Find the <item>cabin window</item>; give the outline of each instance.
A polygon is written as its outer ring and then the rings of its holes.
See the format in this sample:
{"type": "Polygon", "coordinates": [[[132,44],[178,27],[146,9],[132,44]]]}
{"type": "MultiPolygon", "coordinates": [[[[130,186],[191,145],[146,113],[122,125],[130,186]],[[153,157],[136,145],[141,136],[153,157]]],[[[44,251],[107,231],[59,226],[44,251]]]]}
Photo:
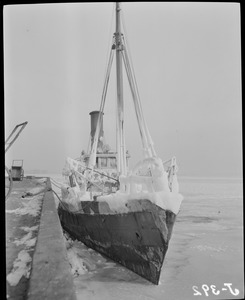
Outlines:
{"type": "Polygon", "coordinates": [[[117,167],[116,162],[116,158],[110,158],[110,168],[116,168],[117,167]]]}
{"type": "Polygon", "coordinates": [[[76,186],[74,177],[72,176],[74,175],[70,175],[69,178],[70,185],[71,187],[75,187],[76,186]]]}
{"type": "Polygon", "coordinates": [[[106,168],[107,166],[107,158],[100,158],[101,168],[106,168]]]}
{"type": "Polygon", "coordinates": [[[99,167],[98,164],[98,157],[96,157],[96,167],[98,168],[99,167]]]}

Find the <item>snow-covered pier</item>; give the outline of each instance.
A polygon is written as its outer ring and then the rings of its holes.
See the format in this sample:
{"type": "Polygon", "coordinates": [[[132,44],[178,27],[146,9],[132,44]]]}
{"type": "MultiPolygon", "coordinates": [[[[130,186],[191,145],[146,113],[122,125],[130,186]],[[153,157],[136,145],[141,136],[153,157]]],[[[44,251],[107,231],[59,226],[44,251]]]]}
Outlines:
{"type": "Polygon", "coordinates": [[[60,299],[76,299],[75,290],[66,251],[65,243],[55,205],[54,198],[49,178],[26,177],[21,181],[15,181],[13,187],[11,194],[6,203],[6,270],[7,280],[6,285],[7,299],[60,299]]]}

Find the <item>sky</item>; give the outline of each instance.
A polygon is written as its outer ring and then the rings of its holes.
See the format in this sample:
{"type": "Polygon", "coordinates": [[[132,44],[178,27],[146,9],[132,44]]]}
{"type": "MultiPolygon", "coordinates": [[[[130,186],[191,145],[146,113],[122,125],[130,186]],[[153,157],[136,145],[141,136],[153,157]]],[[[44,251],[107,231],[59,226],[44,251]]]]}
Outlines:
{"type": "MultiPolygon", "coordinates": [[[[121,6],[124,32],[128,44],[144,114],[158,156],[165,161],[175,155],[179,169],[179,175],[186,176],[215,177],[242,177],[242,124],[241,93],[241,52],[240,7],[239,3],[188,2],[123,2],[121,6]]],[[[105,2],[97,3],[81,3],[5,5],[3,13],[4,21],[4,92],[5,140],[16,125],[28,121],[27,125],[5,156],[6,166],[11,167],[13,159],[23,159],[25,172],[39,170],[51,173],[61,173],[67,156],[75,158],[79,157],[82,150],[87,151],[90,132],[90,111],[99,110],[109,52],[115,27],[115,3],[105,2]]],[[[126,146],[131,156],[130,165],[132,168],[138,160],[143,158],[143,152],[133,104],[125,72],[123,78],[124,84],[126,146]]],[[[104,114],[104,129],[106,141],[114,151],[116,146],[115,115],[116,111],[115,66],[114,62],[109,84],[104,114]]]]}

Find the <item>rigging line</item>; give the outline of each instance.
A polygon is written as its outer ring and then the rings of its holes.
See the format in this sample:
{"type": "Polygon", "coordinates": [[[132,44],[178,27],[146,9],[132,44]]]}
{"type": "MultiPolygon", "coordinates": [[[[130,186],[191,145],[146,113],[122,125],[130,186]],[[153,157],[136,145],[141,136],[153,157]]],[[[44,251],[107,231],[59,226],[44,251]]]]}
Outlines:
{"type": "MultiPolygon", "coordinates": [[[[111,67],[110,61],[112,60],[111,56],[112,56],[111,37],[112,33],[112,25],[115,11],[115,7],[113,7],[111,18],[109,34],[108,49],[111,49],[111,50],[106,53],[110,52],[109,53],[106,60],[108,62],[107,64],[107,68],[105,69],[104,84],[103,88],[101,104],[105,101],[104,100],[107,90],[109,79],[108,68],[108,64],[110,64],[110,69],[111,67]]],[[[101,126],[102,118],[100,113],[98,119],[97,124],[96,130],[94,138],[94,142],[95,141],[99,140],[98,139],[97,135],[100,133],[97,133],[97,129],[98,125],[100,129],[101,126]]],[[[96,143],[96,147],[93,147],[93,144],[90,155],[91,154],[97,149],[97,142],[96,143]],[[95,150],[93,149],[94,148],[95,148],[95,150]]],[[[100,108],[100,112],[102,111],[103,114],[104,108],[104,103],[103,105],[103,109],[101,106],[100,108]]],[[[91,145],[91,138],[90,140],[90,147],[91,145]]],[[[93,166],[95,162],[92,161],[93,166]]],[[[115,6],[115,4],[112,5],[115,6]]],[[[110,74],[110,71],[109,72],[110,74]]],[[[89,148],[89,145],[88,146],[89,148]]]]}
{"type": "Polygon", "coordinates": [[[129,58],[129,62],[132,69],[133,79],[134,77],[134,82],[138,100],[139,102],[139,107],[141,111],[142,118],[144,125],[148,142],[150,145],[150,146],[153,156],[156,156],[156,153],[153,146],[153,142],[147,126],[145,120],[143,113],[142,106],[140,99],[138,87],[135,75],[134,67],[132,61],[132,57],[129,45],[127,38],[127,31],[124,18],[124,14],[122,10],[121,16],[122,14],[122,22],[123,28],[125,32],[125,38],[123,35],[123,39],[125,42],[126,47],[128,54],[129,58]]]}
{"type": "Polygon", "coordinates": [[[52,181],[58,185],[61,186],[64,184],[62,182],[58,182],[58,181],[52,178],[50,178],[51,180],[52,181]]]}
{"type": "Polygon", "coordinates": [[[162,163],[164,164],[162,165],[172,162],[172,157],[171,159],[163,161],[162,163]]]}
{"type": "Polygon", "coordinates": [[[53,181],[57,184],[61,185],[63,184],[59,182],[51,177],[50,176],[50,180],[53,181]]]}
{"type": "Polygon", "coordinates": [[[77,176],[81,176],[82,177],[88,182],[95,186],[101,190],[102,190],[103,193],[104,191],[104,189],[102,188],[94,182],[93,181],[88,179],[81,173],[77,171],[74,171],[76,179],[77,182],[77,180],[76,174],[79,174],[77,176]]]}
{"type": "Polygon", "coordinates": [[[91,165],[94,166],[95,164],[96,155],[97,147],[98,142],[99,130],[101,127],[102,120],[102,116],[104,109],[106,95],[108,86],[111,68],[114,55],[114,52],[112,48],[111,50],[108,65],[106,77],[102,94],[101,104],[100,106],[100,110],[97,123],[96,130],[94,138],[94,143],[93,143],[90,155],[89,163],[90,167],[91,165]]]}
{"type": "MultiPolygon", "coordinates": [[[[118,182],[119,183],[118,179],[117,179],[106,174],[102,173],[87,166],[83,165],[80,161],[76,161],[77,165],[78,165],[83,169],[84,169],[85,172],[86,170],[87,169],[93,171],[95,173],[97,173],[101,175],[109,178],[113,180],[118,182]]],[[[74,171],[75,171],[82,174],[81,172],[77,171],[77,169],[74,169],[74,171]]]]}
{"type": "MultiPolygon", "coordinates": [[[[129,63],[129,64],[131,67],[131,69],[134,80],[136,90],[139,101],[140,101],[139,91],[138,90],[136,78],[135,73],[133,62],[132,56],[131,53],[127,36],[127,31],[124,18],[124,14],[122,10],[122,22],[123,28],[125,32],[125,35],[123,37],[124,43],[126,47],[125,47],[129,63]]],[[[141,114],[142,112],[142,107],[141,109],[141,114]]]]}
{"type": "MultiPolygon", "coordinates": [[[[111,38],[113,35],[114,29],[112,28],[114,19],[115,11],[115,9],[116,3],[113,3],[113,7],[112,12],[110,26],[109,34],[108,43],[108,49],[111,49],[111,38]]],[[[108,59],[109,55],[108,54],[106,62],[107,60],[108,62],[108,59]]],[[[109,51],[108,52],[109,54],[109,51]]]]}
{"type": "MultiPolygon", "coordinates": [[[[111,48],[108,64],[106,76],[104,83],[103,89],[101,102],[100,107],[100,112],[102,112],[102,114],[104,110],[105,100],[107,92],[109,80],[111,68],[114,54],[114,52],[111,48]]],[[[100,126],[102,124],[99,124],[102,121],[101,114],[99,116],[99,120],[96,124],[100,126]]],[[[97,128],[96,129],[97,131],[97,128]]]]}
{"type": "MultiPolygon", "coordinates": [[[[111,15],[110,27],[108,36],[109,36],[108,40],[108,44],[107,49],[111,49],[111,42],[113,19],[114,19],[115,7],[114,9],[115,4],[113,4],[113,7],[111,15]]],[[[108,68],[106,68],[107,65],[108,67],[108,62],[105,67],[105,69],[104,80],[103,82],[105,83],[108,72],[108,68]]],[[[88,143],[87,150],[87,154],[89,151],[89,149],[94,145],[91,145],[91,138],[90,136],[88,143]]],[[[110,54],[108,55],[107,53],[106,58],[105,62],[106,61],[107,63],[110,59],[111,53],[111,51],[110,51],[105,52],[110,54]]],[[[98,125],[99,121],[99,119],[97,122],[98,125]]],[[[92,154],[92,150],[91,148],[91,152],[92,154]]],[[[103,98],[103,95],[102,96],[103,98]]]]}
{"type": "MultiPolygon", "coordinates": [[[[152,153],[153,156],[156,156],[156,153],[154,148],[154,144],[152,139],[147,125],[146,124],[145,118],[143,113],[142,104],[140,98],[139,91],[135,74],[134,67],[132,61],[133,60],[130,57],[130,52],[129,55],[129,62],[131,60],[130,64],[132,68],[132,73],[134,81],[137,97],[139,103],[139,107],[140,109],[143,122],[144,127],[145,129],[148,142],[148,143],[150,146],[152,153]]],[[[126,49],[126,54],[128,57],[127,51],[128,46],[126,49]]]]}
{"type": "MultiPolygon", "coordinates": [[[[105,62],[108,62],[109,60],[110,55],[111,51],[110,52],[111,46],[111,37],[113,34],[113,29],[112,29],[114,17],[115,11],[115,5],[117,4],[113,3],[113,7],[111,15],[110,27],[108,37],[108,44],[107,49],[109,49],[106,53],[106,58],[105,62]]],[[[108,64],[105,65],[105,70],[104,81],[105,83],[105,80],[107,72],[107,68],[106,68],[108,64]]]]}
{"type": "Polygon", "coordinates": [[[61,186],[58,186],[57,183],[56,185],[54,181],[53,183],[51,179],[51,183],[53,184],[60,189],[61,189],[61,186]]]}
{"type": "Polygon", "coordinates": [[[114,55],[114,51],[112,49],[111,51],[108,66],[106,80],[104,85],[103,94],[102,99],[103,97],[103,103],[102,101],[100,111],[104,111],[105,100],[107,92],[108,86],[110,75],[111,68],[113,60],[114,55]]]}
{"type": "Polygon", "coordinates": [[[125,55],[127,59],[129,67],[130,67],[131,71],[131,73],[132,79],[134,83],[135,91],[139,105],[140,112],[143,120],[144,122],[144,117],[143,113],[142,106],[139,93],[137,82],[136,78],[133,64],[132,59],[130,56],[130,50],[127,42],[126,39],[124,39],[126,47],[125,48],[125,55]]]}
{"type": "Polygon", "coordinates": [[[132,96],[134,101],[135,111],[138,122],[141,138],[144,150],[145,149],[147,149],[147,141],[143,126],[142,126],[140,110],[139,111],[138,103],[136,98],[137,96],[135,92],[135,88],[129,63],[128,59],[125,52],[124,54],[123,52],[123,58],[128,79],[131,90],[132,96]]]}
{"type": "MultiPolygon", "coordinates": [[[[92,169],[92,168],[87,167],[83,167],[85,170],[87,170],[85,169],[91,170],[95,173],[97,173],[108,178],[113,180],[119,183],[119,180],[114,178],[110,176],[100,172],[92,169]]],[[[81,172],[75,171],[79,173],[81,172]]]]}
{"type": "Polygon", "coordinates": [[[153,146],[153,142],[147,126],[146,123],[144,116],[142,107],[139,94],[137,83],[133,68],[133,64],[129,62],[131,61],[130,60],[128,56],[127,50],[125,47],[125,56],[131,72],[132,80],[134,85],[135,93],[136,97],[135,98],[137,102],[137,107],[138,105],[140,115],[142,120],[142,124],[145,132],[147,144],[149,149],[151,150],[151,156],[156,156],[156,154],[153,146]]]}
{"type": "Polygon", "coordinates": [[[127,63],[125,56],[123,54],[123,58],[125,65],[126,72],[127,74],[129,83],[131,90],[132,96],[134,101],[135,109],[136,116],[138,121],[139,127],[140,132],[143,143],[143,147],[144,145],[144,137],[143,133],[142,128],[140,125],[140,116],[136,105],[135,98],[135,93],[132,83],[131,76],[128,64],[127,63]]]}
{"type": "Polygon", "coordinates": [[[128,63],[129,66],[131,70],[131,77],[134,84],[135,89],[135,93],[139,108],[141,117],[142,117],[143,125],[145,129],[146,133],[147,141],[148,139],[149,144],[152,144],[152,141],[150,135],[149,137],[149,132],[147,128],[143,113],[142,106],[140,99],[140,97],[137,82],[136,78],[133,64],[130,49],[129,44],[127,38],[126,28],[124,20],[124,16],[122,17],[124,32],[125,30],[125,38],[123,35],[123,39],[125,46],[125,53],[128,63]]]}
{"type": "MultiPolygon", "coordinates": [[[[116,100],[115,102],[115,106],[114,110],[115,108],[116,124],[116,143],[117,159],[117,170],[118,174],[120,174],[121,168],[119,161],[120,154],[119,141],[119,123],[118,112],[117,114],[118,110],[118,104],[116,100]]],[[[117,99],[117,91],[115,88],[114,94],[115,92],[114,99],[117,99]]]]}

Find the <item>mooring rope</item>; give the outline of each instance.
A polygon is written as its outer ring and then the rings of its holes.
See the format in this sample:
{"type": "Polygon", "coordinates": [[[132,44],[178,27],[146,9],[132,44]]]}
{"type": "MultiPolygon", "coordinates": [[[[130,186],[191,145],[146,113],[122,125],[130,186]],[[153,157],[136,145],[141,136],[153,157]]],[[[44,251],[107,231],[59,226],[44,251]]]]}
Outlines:
{"type": "Polygon", "coordinates": [[[69,213],[69,209],[65,206],[64,202],[63,202],[55,191],[51,188],[47,191],[52,191],[56,196],[60,202],[60,203],[64,209],[68,211],[69,213]]]}
{"type": "MultiPolygon", "coordinates": [[[[77,213],[81,211],[84,211],[85,208],[90,205],[90,202],[92,202],[93,201],[89,201],[89,203],[86,204],[88,205],[86,205],[82,208],[78,210],[74,211],[71,210],[67,207],[65,202],[61,200],[61,199],[57,193],[51,188],[47,190],[50,191],[51,191],[55,194],[59,201],[62,207],[67,211],[73,213],[77,213]]],[[[96,184],[90,181],[88,182],[90,182],[98,188],[102,190],[104,192],[102,188],[96,184]]],[[[62,188],[58,186],[53,182],[51,183],[53,184],[57,187],[61,189],[62,188]]],[[[56,181],[51,178],[50,177],[51,181],[52,181],[56,181]]],[[[95,200],[96,199],[92,200],[95,201],[95,200]]],[[[78,171],[77,173],[79,173],[78,171]]]]}
{"type": "Polygon", "coordinates": [[[63,184],[50,177],[50,179],[55,186],[61,189],[61,187],[63,184]]]}

